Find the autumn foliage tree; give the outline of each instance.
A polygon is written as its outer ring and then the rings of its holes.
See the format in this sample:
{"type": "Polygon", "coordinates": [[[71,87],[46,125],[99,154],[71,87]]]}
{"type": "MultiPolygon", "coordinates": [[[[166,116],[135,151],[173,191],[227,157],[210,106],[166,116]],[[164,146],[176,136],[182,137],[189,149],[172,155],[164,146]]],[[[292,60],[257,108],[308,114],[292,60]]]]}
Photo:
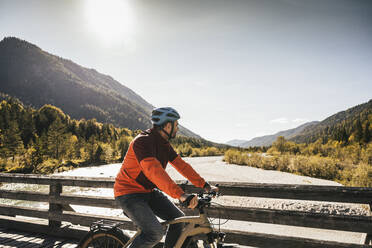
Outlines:
{"type": "Polygon", "coordinates": [[[4,95],[0,95],[3,99],[0,105],[0,169],[4,171],[19,172],[32,171],[37,173],[51,172],[64,164],[83,164],[87,163],[117,161],[123,157],[122,153],[125,153],[132,135],[130,130],[123,128],[117,128],[110,124],[104,124],[98,123],[95,119],[89,120],[73,120],[60,109],[51,105],[45,105],[38,110],[30,108],[25,108],[22,103],[15,99],[4,95]],[[120,146],[120,151],[113,151],[119,148],[120,146]]]}

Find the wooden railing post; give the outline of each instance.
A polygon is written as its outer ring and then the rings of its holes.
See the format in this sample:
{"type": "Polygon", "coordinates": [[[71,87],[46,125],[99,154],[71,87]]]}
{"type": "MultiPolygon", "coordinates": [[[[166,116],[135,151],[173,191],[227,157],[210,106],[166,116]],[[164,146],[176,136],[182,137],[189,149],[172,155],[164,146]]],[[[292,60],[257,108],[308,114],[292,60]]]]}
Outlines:
{"type": "MultiPolygon", "coordinates": [[[[371,230],[368,234],[367,232],[366,238],[364,244],[368,245],[372,245],[372,232],[371,230]]],[[[371,215],[372,213],[372,201],[369,205],[369,209],[371,215]]]]}
{"type": "MultiPolygon", "coordinates": [[[[62,184],[58,183],[51,183],[49,189],[49,197],[52,198],[58,198],[62,192],[62,184]]],[[[49,202],[49,213],[52,214],[58,213],[62,214],[62,205],[58,204],[54,204],[49,202]]],[[[51,220],[49,219],[48,221],[49,227],[53,228],[62,226],[61,225],[61,221],[57,221],[51,220]]]]}

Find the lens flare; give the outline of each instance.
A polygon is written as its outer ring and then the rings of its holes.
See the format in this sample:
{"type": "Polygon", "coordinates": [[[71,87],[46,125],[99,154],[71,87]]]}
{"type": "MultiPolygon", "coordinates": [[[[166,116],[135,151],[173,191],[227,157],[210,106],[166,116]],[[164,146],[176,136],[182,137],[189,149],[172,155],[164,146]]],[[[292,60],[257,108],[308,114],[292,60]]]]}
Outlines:
{"type": "Polygon", "coordinates": [[[133,12],[128,0],[85,0],[85,14],[87,22],[88,28],[96,35],[102,40],[110,44],[114,43],[130,41],[133,39],[134,31],[134,21],[133,12]]]}

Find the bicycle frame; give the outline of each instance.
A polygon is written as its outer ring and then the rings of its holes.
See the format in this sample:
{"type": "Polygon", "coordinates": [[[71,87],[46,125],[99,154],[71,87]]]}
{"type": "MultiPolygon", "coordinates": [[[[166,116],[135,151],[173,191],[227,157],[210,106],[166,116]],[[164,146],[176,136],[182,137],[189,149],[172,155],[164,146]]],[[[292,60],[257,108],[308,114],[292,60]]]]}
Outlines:
{"type": "MultiPolygon", "coordinates": [[[[187,237],[192,236],[194,236],[200,234],[207,234],[211,232],[213,232],[213,230],[209,221],[205,213],[200,213],[200,215],[198,216],[186,216],[167,221],[161,223],[163,226],[172,224],[181,223],[185,223],[186,225],[183,232],[182,233],[178,239],[174,248],[181,248],[183,244],[187,237]],[[199,225],[196,228],[195,225],[199,225]]],[[[137,231],[133,237],[123,246],[123,248],[127,248],[137,236],[141,234],[141,229],[137,229],[137,231]]],[[[217,247],[213,244],[210,244],[212,248],[217,247]]]]}

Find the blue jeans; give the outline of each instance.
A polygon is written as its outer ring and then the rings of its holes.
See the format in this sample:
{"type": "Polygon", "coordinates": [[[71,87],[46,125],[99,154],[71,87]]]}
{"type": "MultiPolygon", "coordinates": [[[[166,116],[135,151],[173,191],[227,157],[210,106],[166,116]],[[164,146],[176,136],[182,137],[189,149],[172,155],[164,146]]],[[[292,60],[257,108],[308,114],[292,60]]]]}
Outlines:
{"type": "MultiPolygon", "coordinates": [[[[116,200],[122,208],[124,213],[132,220],[134,224],[142,230],[141,234],[137,236],[129,247],[132,248],[149,248],[154,246],[161,240],[165,233],[165,231],[156,217],[157,216],[164,220],[168,220],[184,216],[184,213],[177,207],[159,190],[155,189],[150,193],[136,193],[119,196],[115,198],[116,200]]],[[[184,225],[183,223],[169,225],[166,235],[164,247],[169,248],[174,246],[183,229],[184,225]]]]}

